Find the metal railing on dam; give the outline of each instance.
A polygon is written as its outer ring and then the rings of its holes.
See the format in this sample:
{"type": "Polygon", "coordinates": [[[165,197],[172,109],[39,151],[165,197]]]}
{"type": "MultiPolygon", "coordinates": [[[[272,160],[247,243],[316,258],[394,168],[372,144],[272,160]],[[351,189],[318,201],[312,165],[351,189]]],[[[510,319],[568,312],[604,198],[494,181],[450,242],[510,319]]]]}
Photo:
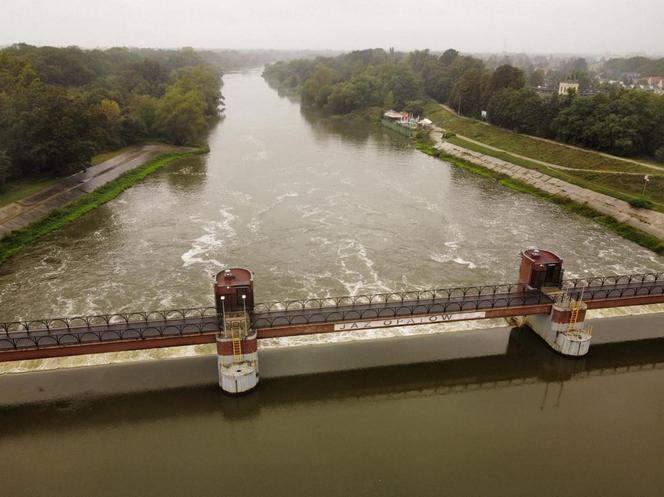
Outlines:
{"type": "MultiPolygon", "coordinates": [[[[436,323],[451,320],[475,319],[549,313],[554,297],[540,290],[525,289],[518,283],[441,289],[423,290],[262,303],[255,305],[251,314],[252,325],[258,332],[258,337],[287,336],[309,333],[338,331],[335,326],[343,323],[376,320],[393,320],[384,326],[436,323]],[[440,320],[423,320],[415,322],[412,318],[440,316],[440,320]]],[[[0,361],[112,351],[144,349],[214,342],[224,323],[214,306],[154,311],[117,313],[63,318],[30,320],[0,323],[0,361]]],[[[574,296],[582,296],[589,309],[664,302],[664,272],[631,275],[607,276],[565,280],[562,291],[574,296]]]]}

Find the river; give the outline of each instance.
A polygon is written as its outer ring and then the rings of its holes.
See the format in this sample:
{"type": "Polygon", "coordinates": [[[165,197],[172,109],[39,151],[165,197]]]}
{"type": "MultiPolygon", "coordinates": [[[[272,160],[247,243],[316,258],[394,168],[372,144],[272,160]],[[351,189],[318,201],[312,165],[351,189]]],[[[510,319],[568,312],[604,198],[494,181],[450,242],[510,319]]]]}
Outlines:
{"type": "Polygon", "coordinates": [[[255,272],[257,300],[262,301],[415,288],[445,287],[514,282],[517,276],[518,251],[532,244],[552,250],[564,257],[567,277],[664,270],[664,258],[625,240],[590,221],[540,199],[518,193],[416,151],[410,142],[393,132],[361,121],[326,120],[301,112],[299,104],[269,88],[258,72],[225,75],[226,117],[209,136],[210,155],[166,167],[107,204],[46,237],[0,267],[0,320],[6,320],[211,305],[213,275],[226,265],[248,267],[255,272]]]}
{"type": "MultiPolygon", "coordinates": [[[[539,361],[550,353],[537,339],[518,354],[413,367],[265,381],[255,394],[237,400],[222,396],[215,387],[99,399],[83,398],[51,405],[0,409],[1,488],[3,496],[228,495],[352,495],[661,495],[662,427],[664,372],[663,342],[603,346],[575,366],[579,374],[570,374],[568,360],[539,361]],[[624,359],[632,353],[638,366],[621,375],[624,359]]],[[[256,71],[225,76],[226,117],[209,135],[210,154],[168,166],[97,210],[48,235],[0,267],[0,321],[103,312],[212,305],[212,276],[225,265],[249,267],[255,273],[257,301],[261,301],[414,288],[462,286],[516,281],[520,249],[533,244],[557,252],[565,259],[567,277],[664,270],[664,259],[587,220],[540,199],[519,193],[420,153],[403,137],[367,122],[327,119],[301,111],[298,101],[273,91],[256,71]]]]}

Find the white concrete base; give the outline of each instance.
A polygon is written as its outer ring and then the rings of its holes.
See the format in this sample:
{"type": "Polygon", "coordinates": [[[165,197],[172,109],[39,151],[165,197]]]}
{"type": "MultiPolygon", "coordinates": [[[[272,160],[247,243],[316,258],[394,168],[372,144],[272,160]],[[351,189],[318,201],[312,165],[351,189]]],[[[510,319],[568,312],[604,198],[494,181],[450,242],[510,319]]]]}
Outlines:
{"type": "Polygon", "coordinates": [[[554,348],[563,355],[576,356],[582,356],[588,353],[591,340],[591,335],[585,332],[575,331],[577,332],[565,333],[567,332],[558,333],[554,348]]]}
{"type": "Polygon", "coordinates": [[[232,364],[228,366],[219,365],[219,384],[224,392],[232,394],[239,394],[248,392],[252,390],[258,385],[259,377],[258,370],[255,363],[246,362],[242,362],[237,364],[232,364]]]}
{"type": "Polygon", "coordinates": [[[525,317],[524,321],[532,330],[545,340],[550,347],[556,351],[564,355],[578,357],[588,354],[591,338],[591,334],[586,331],[584,323],[580,323],[576,330],[571,332],[566,331],[566,325],[559,323],[552,323],[551,319],[549,315],[534,315],[525,317]]]}

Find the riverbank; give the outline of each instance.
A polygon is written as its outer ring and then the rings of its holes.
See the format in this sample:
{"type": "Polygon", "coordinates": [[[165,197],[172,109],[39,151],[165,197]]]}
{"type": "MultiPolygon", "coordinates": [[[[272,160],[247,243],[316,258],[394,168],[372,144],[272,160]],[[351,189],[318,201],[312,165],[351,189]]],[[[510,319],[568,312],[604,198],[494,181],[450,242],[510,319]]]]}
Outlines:
{"type": "Polygon", "coordinates": [[[463,116],[459,116],[443,105],[436,102],[429,102],[425,108],[426,115],[447,132],[455,135],[450,141],[460,146],[540,172],[586,189],[611,196],[637,206],[664,212],[664,165],[651,164],[571,146],[561,143],[521,134],[463,116]],[[650,176],[644,197],[644,175],[650,176]]]}
{"type": "Polygon", "coordinates": [[[457,166],[478,174],[495,178],[502,184],[515,190],[545,198],[571,211],[592,219],[620,235],[637,243],[659,254],[664,253],[664,226],[659,218],[664,219],[664,215],[654,211],[646,211],[632,207],[626,202],[576,186],[538,172],[446,142],[442,138],[440,130],[431,132],[433,146],[419,141],[418,149],[426,153],[440,158],[457,166]],[[653,215],[659,219],[653,220],[653,215]]]}
{"type": "MultiPolygon", "coordinates": [[[[23,227],[5,229],[7,233],[0,241],[0,265],[34,241],[76,219],[116,197],[125,190],[159,169],[177,160],[194,155],[207,153],[207,148],[179,149],[172,152],[162,153],[151,159],[138,165],[126,162],[120,171],[116,168],[104,169],[103,163],[97,166],[103,169],[99,174],[83,184],[75,183],[72,188],[64,189],[49,197],[46,202],[40,203],[39,208],[23,212],[11,219],[13,226],[17,225],[16,221],[19,216],[24,222],[23,227]]],[[[64,180],[64,186],[71,178],[64,180]]]]}

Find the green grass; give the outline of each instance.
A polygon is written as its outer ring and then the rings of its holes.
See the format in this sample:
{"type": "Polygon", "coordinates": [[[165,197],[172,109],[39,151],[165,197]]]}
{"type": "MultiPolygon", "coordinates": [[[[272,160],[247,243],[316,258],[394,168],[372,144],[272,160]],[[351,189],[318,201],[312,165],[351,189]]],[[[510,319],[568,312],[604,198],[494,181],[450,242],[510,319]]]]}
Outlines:
{"type": "Polygon", "coordinates": [[[176,160],[198,154],[207,153],[208,148],[200,148],[189,151],[178,152],[163,154],[127,172],[91,193],[86,194],[78,199],[52,211],[48,216],[22,229],[14,231],[0,240],[0,264],[5,262],[29,244],[41,237],[53,231],[82,216],[88,212],[113,199],[125,190],[159,169],[176,160]]]}
{"type": "Polygon", "coordinates": [[[631,204],[638,203],[639,207],[652,209],[664,213],[664,175],[650,174],[650,181],[645,199],[642,195],[643,185],[643,177],[639,175],[623,174],[610,174],[598,172],[565,170],[548,167],[533,161],[514,156],[506,152],[500,152],[465,140],[456,136],[447,139],[450,143],[530,169],[535,170],[547,175],[599,193],[623,200],[631,204]]]}
{"type": "Polygon", "coordinates": [[[0,208],[22,199],[50,186],[57,182],[61,178],[56,178],[48,176],[39,176],[37,177],[21,178],[21,179],[8,182],[0,191],[0,208]]]}
{"type": "Polygon", "coordinates": [[[498,148],[534,159],[576,169],[594,169],[651,174],[654,170],[631,161],[613,157],[607,157],[591,151],[572,148],[563,145],[540,140],[468,118],[458,116],[441,107],[438,103],[430,101],[425,108],[425,115],[436,124],[450,131],[498,148]]]}
{"type": "MultiPolygon", "coordinates": [[[[20,200],[46,188],[63,179],[62,177],[56,177],[45,175],[18,179],[8,182],[0,191],[0,208],[20,200]]],[[[101,153],[92,157],[91,162],[91,167],[113,158],[135,147],[136,146],[129,146],[120,149],[101,153]]]]}

